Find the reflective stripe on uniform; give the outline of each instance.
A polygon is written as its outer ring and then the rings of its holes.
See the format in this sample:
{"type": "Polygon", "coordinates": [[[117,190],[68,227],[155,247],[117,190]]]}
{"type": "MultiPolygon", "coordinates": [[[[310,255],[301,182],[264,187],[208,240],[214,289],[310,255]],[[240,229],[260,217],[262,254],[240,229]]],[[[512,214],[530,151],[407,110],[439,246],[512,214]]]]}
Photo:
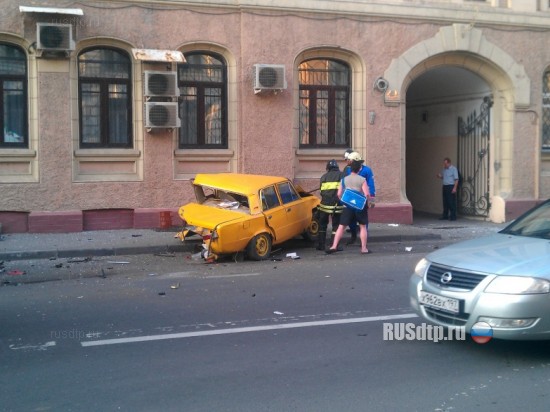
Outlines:
{"type": "Polygon", "coordinates": [[[321,185],[320,189],[321,191],[328,190],[333,190],[338,189],[339,181],[335,182],[323,182],[321,185]]]}
{"type": "Polygon", "coordinates": [[[321,204],[318,205],[318,210],[325,213],[329,213],[330,214],[335,213],[339,214],[343,212],[344,207],[340,205],[333,206],[329,206],[321,204]]]}

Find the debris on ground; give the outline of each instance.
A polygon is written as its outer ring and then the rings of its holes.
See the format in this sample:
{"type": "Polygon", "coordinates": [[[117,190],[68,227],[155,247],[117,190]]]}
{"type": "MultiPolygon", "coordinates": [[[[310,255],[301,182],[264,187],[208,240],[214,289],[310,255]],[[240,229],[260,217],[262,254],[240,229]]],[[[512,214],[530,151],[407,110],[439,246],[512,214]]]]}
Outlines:
{"type": "Polygon", "coordinates": [[[293,252],[292,253],[288,253],[287,252],[286,257],[288,257],[292,259],[300,259],[300,257],[296,254],[298,253],[293,252]]]}
{"type": "Polygon", "coordinates": [[[7,272],[8,275],[13,276],[19,276],[24,275],[27,273],[24,271],[19,270],[15,269],[17,270],[12,270],[7,272]]]}
{"type": "Polygon", "coordinates": [[[67,261],[69,263],[78,263],[87,262],[93,259],[90,258],[92,257],[86,257],[84,258],[72,258],[67,261]]]}
{"type": "Polygon", "coordinates": [[[243,262],[245,257],[243,252],[238,252],[234,254],[233,259],[236,262],[234,263],[239,263],[243,262]]]}
{"type": "Polygon", "coordinates": [[[176,256],[175,253],[165,252],[161,252],[163,253],[156,253],[155,256],[162,257],[174,257],[176,256]]]}

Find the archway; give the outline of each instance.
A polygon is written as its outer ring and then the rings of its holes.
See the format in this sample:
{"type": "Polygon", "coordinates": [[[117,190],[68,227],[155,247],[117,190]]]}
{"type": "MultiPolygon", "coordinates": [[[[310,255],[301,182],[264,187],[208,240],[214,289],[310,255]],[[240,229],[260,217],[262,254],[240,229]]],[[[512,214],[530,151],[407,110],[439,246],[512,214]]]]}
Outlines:
{"type": "MultiPolygon", "coordinates": [[[[469,25],[456,24],[442,28],[435,36],[412,47],[391,63],[383,75],[390,85],[386,93],[386,104],[395,104],[395,96],[401,96],[398,103],[401,109],[401,115],[405,120],[408,116],[407,95],[412,84],[423,75],[438,74],[436,70],[443,70],[443,75],[448,70],[455,70],[455,74],[465,75],[469,72],[477,77],[465,77],[471,81],[485,83],[491,93],[494,103],[492,110],[492,142],[490,155],[494,165],[491,177],[489,198],[492,204],[489,217],[493,222],[505,222],[505,199],[512,193],[513,135],[514,110],[527,108],[530,104],[530,82],[522,65],[517,64],[512,57],[485,38],[482,31],[469,25]],[[456,73],[456,69],[465,71],[456,73]]],[[[406,164],[402,166],[402,197],[407,199],[407,179],[405,171],[409,169],[406,164]]],[[[403,163],[407,157],[407,148],[406,127],[403,127],[401,137],[403,163]]],[[[456,80],[447,78],[447,84],[456,80]]]]}
{"type": "MultiPolygon", "coordinates": [[[[465,138],[459,138],[458,119],[468,119],[478,113],[485,99],[493,93],[490,86],[478,75],[465,68],[450,66],[431,69],[416,78],[409,86],[406,97],[407,113],[405,130],[406,138],[406,194],[415,212],[424,212],[432,214],[440,214],[442,209],[441,200],[441,181],[434,176],[442,169],[442,162],[445,157],[449,157],[467,179],[477,186],[477,191],[482,193],[482,199],[486,199],[489,170],[488,165],[489,155],[485,152],[481,159],[476,158],[480,150],[463,150],[465,138]],[[467,165],[477,165],[477,175],[485,177],[485,179],[473,178],[474,174],[467,165]]],[[[490,140],[487,135],[482,143],[485,149],[489,144],[490,140]]],[[[482,133],[473,133],[474,138],[479,139],[482,133]]],[[[485,214],[489,209],[488,201],[483,211],[485,214]]],[[[473,215],[468,208],[464,208],[467,215],[473,215]]],[[[490,126],[486,130],[490,132],[490,126]]]]}

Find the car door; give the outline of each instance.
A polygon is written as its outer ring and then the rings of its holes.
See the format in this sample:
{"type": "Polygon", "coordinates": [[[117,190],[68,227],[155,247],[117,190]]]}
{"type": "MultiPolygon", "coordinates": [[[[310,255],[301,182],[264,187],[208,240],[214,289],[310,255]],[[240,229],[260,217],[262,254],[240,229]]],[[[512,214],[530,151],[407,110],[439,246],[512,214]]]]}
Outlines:
{"type": "Polygon", "coordinates": [[[281,203],[274,185],[263,188],[260,192],[260,196],[263,214],[266,218],[267,225],[272,229],[275,235],[274,241],[282,241],[288,238],[288,222],[286,208],[281,203]]]}
{"type": "Polygon", "coordinates": [[[286,212],[287,222],[288,227],[287,230],[287,236],[290,238],[298,235],[303,232],[310,222],[310,211],[307,210],[307,206],[305,202],[303,202],[301,198],[291,183],[287,181],[288,182],[282,182],[277,184],[277,189],[286,212]]]}

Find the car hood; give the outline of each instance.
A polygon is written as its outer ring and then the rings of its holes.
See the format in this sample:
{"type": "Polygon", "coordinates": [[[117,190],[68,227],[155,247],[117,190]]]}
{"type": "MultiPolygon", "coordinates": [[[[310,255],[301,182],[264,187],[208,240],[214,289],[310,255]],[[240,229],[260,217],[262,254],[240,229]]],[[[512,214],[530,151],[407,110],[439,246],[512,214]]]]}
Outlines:
{"type": "Polygon", "coordinates": [[[493,235],[457,243],[428,254],[426,258],[435,263],[472,271],[503,275],[527,275],[550,278],[550,241],[541,239],[510,235],[497,233],[493,235]]]}
{"type": "Polygon", "coordinates": [[[183,211],[183,218],[187,223],[187,225],[196,226],[203,228],[212,230],[213,229],[220,224],[241,219],[250,218],[250,214],[245,214],[241,212],[193,203],[190,203],[182,207],[183,211]]]}

